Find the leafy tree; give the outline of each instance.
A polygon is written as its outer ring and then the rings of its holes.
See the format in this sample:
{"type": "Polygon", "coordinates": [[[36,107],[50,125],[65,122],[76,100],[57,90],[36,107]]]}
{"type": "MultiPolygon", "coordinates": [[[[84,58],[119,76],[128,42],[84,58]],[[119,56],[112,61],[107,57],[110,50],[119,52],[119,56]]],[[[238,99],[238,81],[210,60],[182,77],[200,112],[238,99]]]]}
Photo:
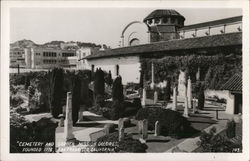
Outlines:
{"type": "Polygon", "coordinates": [[[25,89],[27,90],[30,85],[30,79],[29,75],[26,75],[25,78],[25,89]]]}

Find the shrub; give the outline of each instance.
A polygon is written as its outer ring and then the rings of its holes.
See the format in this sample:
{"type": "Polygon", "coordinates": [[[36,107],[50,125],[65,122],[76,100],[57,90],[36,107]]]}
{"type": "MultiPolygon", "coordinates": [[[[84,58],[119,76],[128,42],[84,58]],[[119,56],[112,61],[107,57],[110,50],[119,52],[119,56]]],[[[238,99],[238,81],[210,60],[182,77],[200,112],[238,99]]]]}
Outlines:
{"type": "Polygon", "coordinates": [[[113,102],[112,109],[110,115],[112,120],[116,120],[122,117],[124,112],[124,103],[121,102],[117,100],[114,100],[113,102]]]}
{"type": "MultiPolygon", "coordinates": [[[[123,153],[121,152],[136,153],[145,153],[147,148],[148,148],[147,145],[142,143],[138,140],[133,139],[132,137],[125,134],[124,136],[124,140],[120,141],[118,141],[118,136],[119,136],[118,132],[116,132],[99,138],[97,140],[96,149],[103,147],[99,145],[99,142],[110,142],[115,143],[116,146],[104,146],[110,148],[114,148],[114,152],[123,153]]],[[[97,151],[99,152],[106,153],[110,151],[97,151]]]]}
{"type": "Polygon", "coordinates": [[[197,132],[198,131],[194,129],[190,126],[190,122],[178,112],[166,109],[157,108],[153,107],[154,108],[143,108],[138,111],[136,116],[136,120],[140,120],[147,119],[148,121],[148,129],[150,130],[154,130],[155,126],[155,122],[157,121],[161,124],[160,131],[161,135],[168,136],[177,137],[187,137],[197,132]]]}
{"type": "Polygon", "coordinates": [[[236,122],[235,124],[234,120],[230,120],[232,121],[228,121],[227,124],[226,134],[228,138],[232,138],[236,136],[236,122]]]}
{"type": "Polygon", "coordinates": [[[10,106],[15,107],[16,107],[20,105],[24,102],[22,98],[19,96],[11,96],[10,99],[10,106]]]}
{"type": "Polygon", "coordinates": [[[237,148],[241,149],[243,145],[235,144],[232,142],[225,136],[221,134],[217,134],[216,136],[216,130],[217,129],[213,128],[208,132],[202,132],[201,137],[200,135],[200,140],[198,143],[198,145],[202,148],[202,152],[233,152],[233,149],[237,148]]]}

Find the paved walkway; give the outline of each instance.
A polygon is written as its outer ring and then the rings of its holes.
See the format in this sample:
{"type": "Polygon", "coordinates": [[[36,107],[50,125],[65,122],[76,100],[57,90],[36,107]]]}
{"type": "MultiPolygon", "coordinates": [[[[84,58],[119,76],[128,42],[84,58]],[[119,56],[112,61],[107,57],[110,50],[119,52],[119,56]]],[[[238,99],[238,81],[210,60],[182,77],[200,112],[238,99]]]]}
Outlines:
{"type": "MultiPolygon", "coordinates": [[[[93,137],[98,137],[93,135],[101,135],[103,134],[98,132],[103,130],[103,126],[107,123],[111,123],[118,124],[118,121],[107,120],[107,119],[101,116],[88,111],[84,111],[83,113],[84,121],[79,121],[75,127],[73,127],[73,136],[74,134],[76,140],[81,141],[92,141],[91,135],[93,134],[92,138],[93,137]]],[[[56,130],[56,144],[57,152],[62,153],[79,153],[81,149],[84,149],[84,146],[80,145],[76,145],[65,146],[65,140],[64,127],[58,127],[56,130]]]]}

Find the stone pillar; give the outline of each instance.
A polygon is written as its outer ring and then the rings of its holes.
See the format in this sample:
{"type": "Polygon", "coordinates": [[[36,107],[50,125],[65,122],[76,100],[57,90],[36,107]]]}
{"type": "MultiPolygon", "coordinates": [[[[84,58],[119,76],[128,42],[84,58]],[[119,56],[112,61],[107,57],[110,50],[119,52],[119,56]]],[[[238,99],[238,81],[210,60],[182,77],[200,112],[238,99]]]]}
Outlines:
{"type": "Polygon", "coordinates": [[[180,98],[185,98],[186,94],[185,95],[186,81],[186,76],[185,72],[184,72],[180,70],[180,73],[178,79],[178,96],[182,97],[180,98]]]}
{"type": "Polygon", "coordinates": [[[177,98],[176,87],[174,87],[173,90],[173,103],[172,110],[176,111],[177,107],[177,98]]]}
{"type": "Polygon", "coordinates": [[[150,85],[151,89],[154,89],[155,86],[154,81],[154,63],[152,61],[151,72],[151,78],[152,76],[151,80],[151,84],[150,85]]]}
{"type": "Polygon", "coordinates": [[[126,96],[127,95],[126,90],[126,85],[123,85],[123,95],[126,96]]]}
{"type": "Polygon", "coordinates": [[[160,126],[159,121],[156,121],[155,124],[155,131],[154,136],[159,136],[160,134],[160,126]]]}
{"type": "Polygon", "coordinates": [[[154,96],[154,103],[155,105],[158,101],[158,94],[156,90],[155,89],[154,96]]]}
{"type": "Polygon", "coordinates": [[[147,139],[148,135],[148,120],[144,119],[142,122],[142,139],[145,139],[143,140],[147,139]]]}
{"type": "Polygon", "coordinates": [[[188,104],[188,108],[192,108],[192,86],[190,77],[189,76],[187,90],[188,104]]]}
{"type": "Polygon", "coordinates": [[[64,130],[65,138],[66,142],[68,140],[74,139],[73,131],[73,127],[72,112],[72,96],[71,92],[67,92],[67,96],[66,109],[66,116],[64,124],[64,130]]]}
{"type": "Polygon", "coordinates": [[[124,138],[124,128],[123,127],[119,129],[119,141],[122,141],[124,138]]]}
{"type": "Polygon", "coordinates": [[[188,99],[189,98],[185,97],[185,100],[184,107],[185,105],[184,110],[183,116],[187,118],[189,117],[188,114],[188,99]]]}
{"type": "Polygon", "coordinates": [[[198,70],[196,74],[196,81],[200,81],[200,67],[198,67],[198,70]]]}
{"type": "Polygon", "coordinates": [[[146,90],[147,89],[143,88],[142,100],[141,103],[142,107],[145,107],[146,103],[146,90]]]}
{"type": "Polygon", "coordinates": [[[138,130],[138,134],[141,135],[142,133],[142,120],[138,120],[137,124],[138,130]]]}
{"type": "Polygon", "coordinates": [[[193,99],[193,113],[196,113],[198,104],[198,100],[197,99],[193,99]]]}
{"type": "Polygon", "coordinates": [[[124,122],[123,118],[120,118],[118,121],[118,130],[122,128],[124,128],[124,122]]]}
{"type": "Polygon", "coordinates": [[[85,105],[80,105],[79,111],[78,114],[78,121],[82,121],[83,119],[83,113],[85,109],[85,105]]]}

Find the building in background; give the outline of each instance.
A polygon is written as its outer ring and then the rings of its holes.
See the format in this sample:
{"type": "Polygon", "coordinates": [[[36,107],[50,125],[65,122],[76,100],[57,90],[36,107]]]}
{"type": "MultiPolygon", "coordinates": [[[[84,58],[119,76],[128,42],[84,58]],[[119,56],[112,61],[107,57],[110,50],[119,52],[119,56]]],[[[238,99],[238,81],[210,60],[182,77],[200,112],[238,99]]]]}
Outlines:
{"type": "Polygon", "coordinates": [[[78,59],[76,56],[76,51],[74,50],[63,50],[59,49],[47,48],[35,47],[37,48],[25,48],[24,51],[26,68],[35,69],[47,69],[55,67],[72,68],[76,68],[76,63],[78,59]]]}
{"type": "MultiPolygon", "coordinates": [[[[134,38],[135,43],[132,42],[132,45],[128,44],[128,46],[100,51],[95,52],[95,53],[85,57],[87,66],[92,69],[101,68],[107,71],[111,71],[113,78],[118,75],[122,76],[124,85],[130,82],[139,83],[140,72],[141,68],[141,61],[145,58],[163,58],[164,56],[177,55],[200,54],[217,53],[218,48],[223,53],[229,54],[229,51],[241,54],[242,40],[242,34],[241,30],[242,26],[242,16],[234,17],[186,26],[184,25],[185,17],[176,11],[174,10],[155,10],[146,17],[143,21],[147,25],[149,37],[149,43],[145,44],[141,44],[139,39],[134,38]]],[[[133,22],[124,28],[127,29],[129,25],[135,23],[133,22]]],[[[125,37],[121,36],[123,42],[125,37]]]]}
{"type": "Polygon", "coordinates": [[[10,67],[17,67],[19,65],[21,67],[25,67],[25,54],[24,49],[18,48],[14,48],[10,49],[10,67]]]}

